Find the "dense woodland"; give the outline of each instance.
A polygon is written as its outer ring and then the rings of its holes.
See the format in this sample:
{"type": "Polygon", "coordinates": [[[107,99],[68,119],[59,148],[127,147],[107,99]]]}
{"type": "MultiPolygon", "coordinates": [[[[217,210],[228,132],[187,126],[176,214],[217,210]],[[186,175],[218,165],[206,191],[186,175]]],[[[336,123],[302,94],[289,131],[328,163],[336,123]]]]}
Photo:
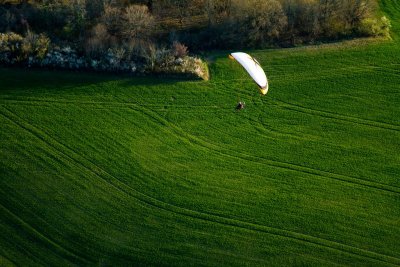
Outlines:
{"type": "Polygon", "coordinates": [[[37,56],[43,56],[50,45],[67,45],[76,49],[80,54],[93,58],[98,58],[110,51],[119,59],[131,59],[147,61],[153,69],[158,57],[167,58],[185,56],[189,51],[196,52],[201,50],[216,49],[261,48],[275,46],[294,46],[303,44],[366,36],[388,36],[390,23],[385,17],[379,17],[376,0],[189,0],[66,0],[14,1],[2,0],[0,4],[0,32],[5,33],[13,32],[24,38],[27,49],[25,56],[33,53],[37,56]]]}

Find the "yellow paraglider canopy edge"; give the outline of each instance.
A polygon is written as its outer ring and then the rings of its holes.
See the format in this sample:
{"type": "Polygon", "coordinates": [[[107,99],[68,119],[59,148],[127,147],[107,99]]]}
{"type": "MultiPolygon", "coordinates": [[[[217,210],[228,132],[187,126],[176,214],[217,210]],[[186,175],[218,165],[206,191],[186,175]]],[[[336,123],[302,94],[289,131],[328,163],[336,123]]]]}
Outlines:
{"type": "Polygon", "coordinates": [[[267,94],[268,90],[268,86],[264,88],[260,87],[259,89],[261,94],[263,95],[267,94]]]}

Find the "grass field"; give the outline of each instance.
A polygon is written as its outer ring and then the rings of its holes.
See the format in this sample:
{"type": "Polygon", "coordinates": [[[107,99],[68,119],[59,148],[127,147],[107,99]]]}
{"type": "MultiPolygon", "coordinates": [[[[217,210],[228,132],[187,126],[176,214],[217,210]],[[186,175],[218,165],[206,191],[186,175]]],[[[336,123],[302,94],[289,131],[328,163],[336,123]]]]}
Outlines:
{"type": "Polygon", "coordinates": [[[221,266],[290,265],[302,266],[323,265],[400,266],[400,39],[400,2],[386,0],[379,3],[393,23],[393,41],[355,41],[312,47],[278,50],[250,51],[264,66],[270,81],[270,92],[263,98],[242,69],[222,53],[212,53],[211,78],[209,82],[146,77],[131,78],[102,75],[11,69],[0,69],[0,266],[127,265],[221,266]],[[239,99],[246,102],[247,108],[237,113],[234,108],[239,99]]]}

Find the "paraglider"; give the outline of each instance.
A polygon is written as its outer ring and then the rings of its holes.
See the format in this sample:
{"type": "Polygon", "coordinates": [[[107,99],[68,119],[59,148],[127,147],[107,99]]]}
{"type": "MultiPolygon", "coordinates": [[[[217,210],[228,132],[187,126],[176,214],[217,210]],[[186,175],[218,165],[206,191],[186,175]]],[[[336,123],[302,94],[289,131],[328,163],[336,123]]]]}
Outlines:
{"type": "Polygon", "coordinates": [[[243,52],[230,53],[229,58],[237,61],[247,72],[258,86],[261,94],[263,95],[267,94],[269,87],[267,78],[264,71],[258,61],[249,55],[243,52]]]}

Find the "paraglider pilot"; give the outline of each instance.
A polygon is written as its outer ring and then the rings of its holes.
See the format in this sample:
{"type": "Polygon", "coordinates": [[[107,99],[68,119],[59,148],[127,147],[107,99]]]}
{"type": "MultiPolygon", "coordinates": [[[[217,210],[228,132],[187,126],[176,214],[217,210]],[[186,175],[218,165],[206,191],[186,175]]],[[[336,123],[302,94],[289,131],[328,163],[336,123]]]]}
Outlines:
{"type": "Polygon", "coordinates": [[[237,110],[241,110],[245,108],[245,103],[240,101],[237,105],[236,108],[237,110]]]}

